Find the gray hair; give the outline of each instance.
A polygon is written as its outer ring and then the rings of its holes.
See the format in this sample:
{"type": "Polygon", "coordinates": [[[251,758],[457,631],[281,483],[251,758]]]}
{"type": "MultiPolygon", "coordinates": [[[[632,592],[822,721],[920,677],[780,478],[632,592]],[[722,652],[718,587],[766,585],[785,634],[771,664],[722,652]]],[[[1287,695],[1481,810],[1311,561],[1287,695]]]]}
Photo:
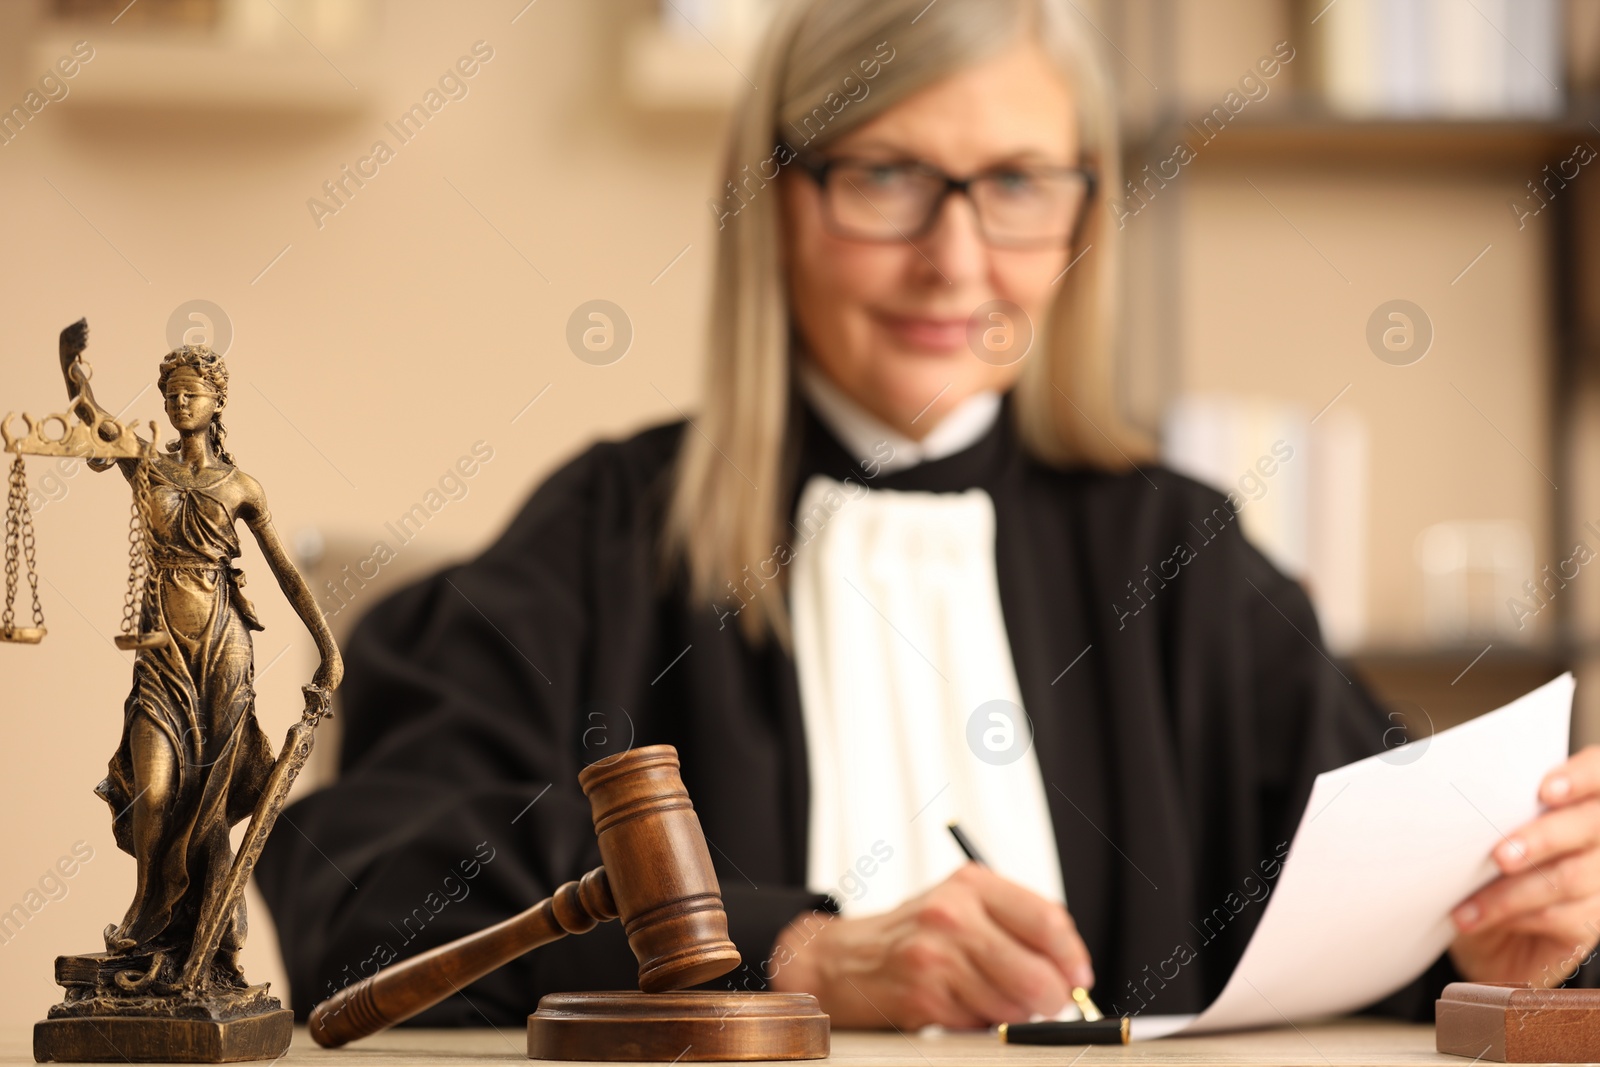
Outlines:
{"type": "MultiPolygon", "coordinates": [[[[1051,465],[1123,469],[1149,455],[1148,441],[1126,423],[1115,400],[1113,367],[1120,241],[1102,201],[1122,184],[1116,114],[1098,53],[1063,0],[823,0],[783,0],[749,74],[752,83],[733,118],[722,175],[727,193],[718,235],[702,410],[679,453],[663,546],[668,565],[686,564],[690,596],[707,598],[709,611],[728,597],[747,569],[772,556],[787,527],[794,448],[791,323],[785,297],[778,190],[762,191],[800,145],[818,150],[924,88],[1029,37],[1039,42],[1075,95],[1081,155],[1099,173],[1100,189],[1072,251],[1095,250],[1062,280],[1033,358],[1026,360],[1016,388],[1014,410],[1019,437],[1030,454],[1051,465]],[[869,61],[886,45],[893,58],[877,65],[868,91],[854,96],[869,61]]],[[[781,576],[771,589],[741,608],[738,621],[750,638],[790,640],[781,576]]]]}

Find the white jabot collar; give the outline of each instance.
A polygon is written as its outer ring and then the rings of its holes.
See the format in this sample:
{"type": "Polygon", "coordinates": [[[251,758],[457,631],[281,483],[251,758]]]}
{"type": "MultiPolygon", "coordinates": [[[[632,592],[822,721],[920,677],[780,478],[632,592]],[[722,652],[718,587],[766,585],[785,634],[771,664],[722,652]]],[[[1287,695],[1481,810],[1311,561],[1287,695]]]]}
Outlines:
{"type": "Polygon", "coordinates": [[[969,397],[948,414],[920,441],[914,440],[888,426],[841,390],[811,360],[797,356],[796,369],[800,391],[824,424],[858,461],[872,461],[878,470],[885,473],[908,468],[925,461],[943,458],[968,448],[990,431],[1001,410],[1001,396],[990,389],[969,397]],[[884,462],[879,455],[879,444],[886,441],[892,449],[892,458],[884,462]]]}
{"type": "Polygon", "coordinates": [[[1026,715],[999,593],[994,501],[980,488],[944,493],[873,488],[853,478],[843,483],[818,475],[807,480],[798,504],[792,582],[794,652],[808,761],[807,884],[817,892],[833,892],[846,917],[886,912],[944,880],[966,861],[945,826],[959,820],[998,871],[1049,900],[1066,901],[1062,870],[1044,780],[1026,715]]]}

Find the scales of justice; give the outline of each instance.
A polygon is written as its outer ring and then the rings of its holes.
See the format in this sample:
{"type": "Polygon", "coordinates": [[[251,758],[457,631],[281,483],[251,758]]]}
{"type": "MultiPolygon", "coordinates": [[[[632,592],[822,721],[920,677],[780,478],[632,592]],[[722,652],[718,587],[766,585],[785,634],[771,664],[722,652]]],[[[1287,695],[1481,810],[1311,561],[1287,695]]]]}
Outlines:
{"type": "Polygon", "coordinates": [[[260,484],[234,466],[220,418],[227,399],[227,370],[220,357],[203,345],[176,348],[161,360],[158,381],[177,440],[158,449],[159,425],[120,420],[97,403],[90,385],[86,321],[80,320],[60,333],[60,363],[69,398],[66,411],[37,418],[9,413],[0,425],[5,452],[12,453],[5,524],[6,599],[0,618],[0,642],[27,645],[45,638],[24,456],[75,457],[97,472],[118,468],[133,489],[128,539],[129,571],[118,648],[134,653],[133,685],[125,700],[121,741],[96,792],[111,808],[115,843],[137,861],[134,898],[122,920],[105,927],[104,950],[57,957],[54,977],[66,994],[34,1028],[34,1052],[39,1062],[215,1062],[276,1058],[289,1048],[294,1018],[263,985],[250,985],[238,963],[246,932],[244,888],[329,706],[343,666],[325,620],[274,531],[260,484]],[[318,646],[322,662],[305,692],[304,710],[276,755],[255,717],[252,631],[261,629],[238,567],[240,520],[252,531],[276,580],[318,646]],[[31,617],[17,623],[17,598],[24,584],[31,598],[31,617]],[[235,855],[228,831],[248,818],[248,826],[235,855]]]}

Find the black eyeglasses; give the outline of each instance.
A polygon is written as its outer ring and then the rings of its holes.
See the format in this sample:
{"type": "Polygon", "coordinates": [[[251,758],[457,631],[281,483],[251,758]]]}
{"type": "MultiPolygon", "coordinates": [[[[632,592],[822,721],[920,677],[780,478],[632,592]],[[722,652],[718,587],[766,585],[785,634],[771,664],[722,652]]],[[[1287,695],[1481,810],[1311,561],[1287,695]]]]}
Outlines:
{"type": "Polygon", "coordinates": [[[831,231],[841,236],[870,241],[913,240],[930,232],[948,195],[959,191],[972,203],[983,239],[991,245],[1013,248],[1039,248],[1068,245],[1077,234],[1098,186],[1096,172],[1086,167],[1007,165],[959,180],[931,165],[916,161],[886,162],[847,157],[827,158],[812,156],[797,161],[822,190],[826,221],[831,231]]]}

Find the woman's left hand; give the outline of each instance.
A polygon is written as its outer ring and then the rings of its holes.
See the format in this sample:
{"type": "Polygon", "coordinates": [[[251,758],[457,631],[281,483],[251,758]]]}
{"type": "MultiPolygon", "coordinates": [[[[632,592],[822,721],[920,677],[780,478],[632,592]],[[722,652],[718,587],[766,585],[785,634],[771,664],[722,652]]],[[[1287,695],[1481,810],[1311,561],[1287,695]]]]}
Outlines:
{"type": "Polygon", "coordinates": [[[1542,780],[1537,797],[1549,810],[1512,832],[1491,853],[1502,875],[1460,903],[1452,913],[1458,934],[1449,950],[1457,970],[1468,980],[1492,982],[1527,982],[1542,988],[1561,984],[1592,954],[1600,940],[1600,745],[1589,745],[1550,772],[1542,780]]]}

